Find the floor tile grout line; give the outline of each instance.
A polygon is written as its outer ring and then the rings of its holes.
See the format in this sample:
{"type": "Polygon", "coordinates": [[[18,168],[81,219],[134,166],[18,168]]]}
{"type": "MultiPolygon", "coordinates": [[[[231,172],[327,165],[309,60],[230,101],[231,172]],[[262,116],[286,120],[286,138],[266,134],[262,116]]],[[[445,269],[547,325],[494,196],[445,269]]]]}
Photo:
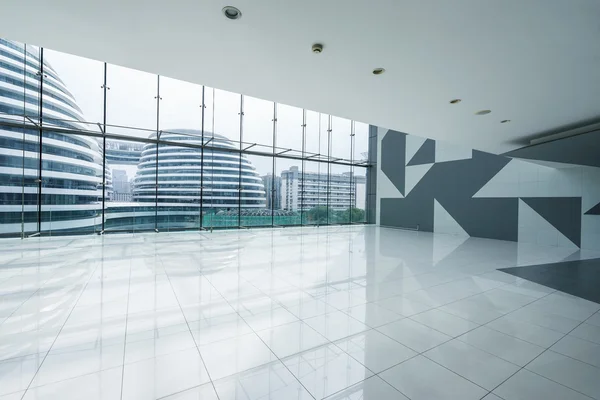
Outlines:
{"type": "MultiPolygon", "coordinates": [[[[452,301],[415,314],[411,315],[411,316],[423,313],[432,309],[438,309],[447,305],[455,303],[496,289],[500,289],[507,286],[511,285],[515,282],[506,282],[501,285],[487,289],[483,291],[472,294],[462,298],[458,299],[452,301]]],[[[422,288],[406,293],[408,295],[417,291],[422,290],[426,290],[440,286],[446,284],[458,281],[462,279],[467,279],[468,277],[457,278],[457,279],[442,283],[422,288]]],[[[380,299],[366,302],[369,303],[377,303],[381,301],[388,300],[395,297],[404,297],[406,294],[400,294],[380,299]]],[[[470,277],[476,277],[488,273],[498,271],[497,269],[492,271],[486,271],[482,273],[473,275],[470,277]]],[[[520,294],[536,300],[545,296],[551,293],[549,293],[537,298],[536,297],[520,294]]],[[[415,300],[407,299],[416,303],[422,304],[425,306],[429,306],[421,301],[415,300]]],[[[390,311],[395,312],[395,311],[388,309],[384,306],[380,306],[390,311]]],[[[557,291],[554,289],[553,293],[557,291]]]]}
{"type": "Polygon", "coordinates": [[[26,394],[29,390],[32,384],[48,356],[61,333],[69,318],[75,308],[77,304],[95,273],[98,268],[98,264],[97,263],[93,270],[90,274],[85,284],[79,294],[70,311],[53,341],[48,350],[45,354],[42,360],[31,379],[27,387],[23,393],[21,399],[22,400],[26,394]]]}
{"type": "MultiPolygon", "coordinates": [[[[551,349],[551,348],[546,349],[546,350],[572,360],[576,361],[580,363],[585,364],[589,366],[599,370],[600,373],[600,367],[578,359],[562,353],[556,351],[551,349]]],[[[532,372],[536,373],[533,371],[528,370],[528,371],[532,372]]],[[[548,379],[550,378],[545,378],[548,379]]]]}
{"type": "MultiPolygon", "coordinates": [[[[351,336],[337,340],[331,343],[335,346],[341,351],[346,354],[353,359],[363,366],[372,373],[372,375],[352,385],[342,389],[332,394],[327,396],[327,398],[332,396],[360,383],[365,381],[374,377],[378,377],[388,384],[394,389],[410,400],[410,398],[394,386],[390,384],[382,378],[378,376],[381,373],[420,355],[417,353],[399,363],[398,363],[379,372],[378,373],[372,370],[351,354],[341,348],[337,343],[343,340],[358,336],[367,332],[376,329],[372,328],[369,330],[357,333],[351,336]]],[[[406,345],[400,344],[406,347],[414,352],[415,351],[406,345]]]]}
{"type": "MultiPolygon", "coordinates": [[[[566,333],[550,328],[540,325],[534,322],[525,321],[525,322],[540,328],[547,329],[565,336],[569,334],[572,330],[566,333]]],[[[582,321],[573,320],[578,322],[578,325],[574,329],[589,319],[593,314],[591,316],[582,321]]],[[[523,307],[521,307],[503,315],[501,318],[507,316],[523,307]]],[[[518,339],[538,346],[544,347],[537,344],[526,341],[528,340],[518,338],[518,339]]],[[[506,335],[513,336],[508,334],[507,334],[491,327],[489,328],[506,335]]],[[[547,295],[559,293],[563,293],[565,292],[555,291],[547,295]]],[[[496,318],[483,325],[486,325],[494,321],[499,318],[496,318]]],[[[558,314],[548,313],[556,316],[563,317],[558,314]]],[[[591,342],[585,339],[581,339],[589,342],[591,342]]],[[[539,299],[547,297],[545,296],[539,299]]],[[[590,343],[595,343],[594,341],[590,343]]],[[[532,303],[526,304],[528,305],[532,303]]],[[[564,317],[567,318],[569,317],[564,317]]],[[[557,342],[553,343],[554,344],[557,342]]]]}
{"type": "MultiPolygon", "coordinates": [[[[452,315],[458,318],[480,325],[479,327],[484,326],[503,334],[516,338],[516,337],[497,330],[491,327],[488,327],[489,323],[506,316],[510,315],[510,314],[548,296],[558,293],[564,293],[557,290],[552,290],[551,292],[547,293],[540,297],[535,298],[536,297],[525,295],[525,296],[533,298],[534,300],[506,313],[483,324],[480,324],[476,322],[448,312],[444,310],[441,310],[441,308],[454,303],[465,300],[478,295],[483,294],[492,290],[497,289],[508,286],[514,283],[505,283],[505,284],[474,294],[468,296],[448,303],[443,304],[439,306],[433,307],[427,310],[416,313],[409,316],[405,316],[395,311],[386,308],[382,306],[379,306],[393,312],[406,318],[412,319],[412,317],[435,309],[452,315]]],[[[541,328],[548,329],[561,334],[565,335],[564,333],[542,326],[532,322],[528,322],[531,324],[541,328]]],[[[414,321],[419,323],[432,329],[437,330],[437,329],[428,326],[417,321],[414,321]]],[[[537,346],[544,347],[534,343],[531,343],[537,346]]],[[[518,339],[530,343],[523,339],[517,338],[518,339]]],[[[377,303],[378,300],[370,303],[377,303]]],[[[586,320],[592,317],[590,315],[586,320]]],[[[600,310],[596,311],[600,313],[600,310]]],[[[443,333],[445,332],[437,331],[443,333]]],[[[418,301],[415,302],[419,303],[418,301]]]]}
{"type": "MultiPolygon", "coordinates": [[[[412,359],[420,355],[435,363],[449,371],[474,384],[479,387],[489,392],[483,397],[487,396],[487,395],[492,392],[476,383],[463,376],[457,372],[452,370],[447,367],[428,357],[425,353],[430,351],[447,343],[453,340],[458,340],[460,341],[459,337],[464,335],[476,329],[478,329],[485,325],[480,325],[463,333],[455,337],[450,337],[450,339],[443,342],[433,347],[422,352],[417,351],[387,335],[383,332],[379,332],[401,344],[418,353],[414,356],[410,358],[412,359]]],[[[466,343],[468,345],[473,347],[494,357],[495,357],[519,367],[518,365],[511,362],[480,348],[466,343]]],[[[515,311],[550,295],[555,292],[547,294],[541,298],[533,300],[533,301],[522,306],[514,310],[515,311]]],[[[405,362],[409,361],[410,359],[407,359],[385,370],[378,373],[378,375],[405,362]]],[[[508,314],[503,314],[505,315],[500,316],[488,322],[488,323],[503,317],[508,314]]],[[[437,330],[424,325],[430,329],[437,330]]],[[[445,334],[443,332],[439,331],[438,332],[445,334]]],[[[380,378],[385,380],[382,376],[380,378]]],[[[450,335],[444,334],[448,336],[450,335]]]]}
{"type": "MultiPolygon", "coordinates": [[[[444,342],[439,344],[439,345],[425,351],[433,350],[432,349],[459,337],[473,330],[485,325],[481,325],[476,323],[478,326],[468,331],[454,337],[449,335],[434,328],[430,327],[412,319],[411,317],[434,309],[438,309],[446,305],[450,304],[472,297],[497,289],[513,284],[515,282],[506,282],[501,285],[494,287],[488,289],[481,292],[478,292],[460,299],[455,300],[455,301],[438,306],[412,315],[408,317],[404,315],[398,313],[392,310],[386,309],[384,306],[383,308],[394,313],[398,314],[401,318],[400,320],[407,318],[411,319],[412,322],[418,323],[430,329],[432,329],[445,335],[450,337],[450,339],[444,342]]],[[[320,299],[324,296],[314,296],[308,292],[307,294],[312,297],[316,300],[321,301],[333,308],[341,312],[366,326],[370,328],[365,331],[355,334],[357,335],[365,332],[372,329],[377,331],[383,334],[388,337],[389,337],[382,332],[378,331],[376,328],[372,328],[365,324],[361,321],[346,313],[347,312],[343,311],[352,307],[342,308],[338,308],[320,299]]],[[[515,294],[518,294],[522,296],[530,297],[531,301],[519,307],[518,308],[500,316],[492,320],[487,322],[486,324],[495,320],[511,313],[517,310],[535,302],[555,292],[556,291],[551,291],[553,292],[548,293],[541,297],[537,297],[525,295],[524,294],[515,292],[515,294]]],[[[413,358],[419,355],[423,355],[423,356],[439,365],[444,368],[455,374],[485,390],[488,390],[484,388],[466,378],[461,375],[430,359],[423,354],[425,352],[415,352],[417,353],[413,358]]],[[[426,288],[422,288],[417,290],[424,290],[429,289],[433,287],[439,286],[460,280],[469,278],[464,276],[447,282],[443,282],[439,284],[430,286],[426,288]]],[[[245,281],[254,287],[266,296],[272,299],[272,297],[264,292],[263,290],[257,287],[251,282],[244,278],[244,282],[245,281]]],[[[353,357],[338,346],[334,342],[328,341],[333,344],[343,352],[349,356],[354,359],[370,371],[373,372],[353,357]]],[[[485,271],[479,274],[471,275],[473,276],[477,276],[492,272],[498,270],[496,269],[492,271],[485,271]]],[[[399,342],[394,339],[390,337],[390,339],[391,339],[412,350],[415,351],[415,350],[404,344],[399,342]]],[[[304,318],[306,319],[297,318],[304,323],[306,323],[305,320],[311,318],[304,318]]],[[[279,278],[284,280],[286,283],[290,284],[285,278],[278,276],[279,278]]],[[[466,321],[473,322],[464,318],[453,315],[456,317],[462,319],[466,321]]],[[[376,303],[376,301],[368,302],[362,304],[376,303]]],[[[238,311],[238,315],[245,321],[245,320],[238,311]]],[[[407,359],[400,363],[395,365],[398,365],[409,360],[407,359]]],[[[250,327],[254,333],[256,333],[252,327],[250,327]]],[[[268,345],[264,344],[273,352],[268,345]]],[[[229,300],[225,299],[229,305],[229,300]]],[[[283,307],[287,309],[284,305],[280,303],[283,307]]],[[[498,357],[489,353],[487,353],[495,357],[498,357]]],[[[346,338],[342,338],[337,341],[345,339],[346,338]]],[[[347,337],[351,337],[355,335],[351,335],[347,337]]],[[[299,289],[303,292],[305,290],[299,289]]],[[[343,290],[338,292],[344,292],[343,290]]],[[[403,296],[402,294],[397,296],[403,296]]],[[[296,287],[296,286],[291,284],[291,285],[296,287]]],[[[329,314],[326,313],[322,315],[329,314]]],[[[259,335],[260,340],[262,340],[259,335]]],[[[218,291],[218,289],[214,288],[218,291]]],[[[317,348],[319,347],[321,346],[317,346],[317,348]]],[[[389,368],[393,368],[393,366],[389,368]]],[[[328,340],[330,339],[325,338],[328,340]]],[[[392,296],[390,297],[396,297],[392,296]]],[[[444,310],[439,310],[442,311],[444,310]]],[[[379,374],[374,374],[377,375],[379,374]]],[[[367,379],[369,378],[364,378],[367,379]]]]}
{"type": "Polygon", "coordinates": [[[127,299],[127,303],[125,317],[125,329],[124,336],[123,351],[122,364],[121,366],[122,370],[121,376],[120,395],[120,399],[123,399],[123,393],[125,373],[125,364],[127,344],[127,332],[129,316],[129,306],[131,294],[131,279],[132,271],[133,267],[130,259],[129,264],[129,273],[128,282],[127,299]]]}
{"type": "MultiPolygon", "coordinates": [[[[403,297],[403,295],[397,295],[386,298],[379,300],[367,301],[366,303],[360,304],[346,308],[337,310],[341,311],[345,313],[345,310],[362,305],[372,304],[382,308],[383,309],[398,315],[403,318],[409,318],[435,309],[439,309],[439,308],[452,303],[467,299],[467,298],[481,294],[493,289],[493,288],[485,291],[474,294],[439,306],[433,307],[428,309],[408,316],[395,311],[378,304],[379,301],[388,300],[394,297],[403,297]]],[[[413,300],[408,299],[408,300],[427,306],[427,305],[421,302],[413,300]]],[[[465,319],[457,316],[458,318],[465,319]]],[[[423,288],[418,290],[424,290],[423,288]]]]}
{"type": "MultiPolygon", "coordinates": [[[[198,344],[195,337],[192,332],[189,322],[184,312],[176,292],[171,281],[167,268],[164,267],[164,262],[159,254],[158,258],[161,260],[162,267],[169,282],[169,285],[171,288],[188,329],[188,331],[195,345],[198,354],[204,368],[206,372],[210,383],[217,398],[220,399],[219,395],[217,391],[209,370],[200,351],[198,344]]],[[[204,384],[202,384],[183,390],[183,391],[192,389],[195,387],[201,386],[204,384]]],[[[209,279],[204,278],[200,270],[200,276],[207,280],[209,279]]],[[[169,396],[176,393],[173,393],[167,396],[169,396]]]]}
{"type": "Polygon", "coordinates": [[[490,393],[491,393],[503,384],[522,370],[526,369],[525,370],[557,384],[567,388],[576,392],[591,399],[591,397],[579,391],[561,383],[528,369],[526,367],[546,352],[559,341],[568,335],[578,327],[584,323],[594,315],[599,311],[591,315],[572,329],[562,337],[556,341],[551,345],[545,349],[539,354],[523,366],[519,368],[516,372],[512,374],[494,388],[490,393]]]}
{"type": "MultiPolygon", "coordinates": [[[[470,322],[477,324],[478,326],[452,338],[454,339],[462,335],[478,328],[486,325],[513,312],[537,301],[553,293],[549,293],[539,298],[532,298],[532,301],[521,306],[513,310],[508,313],[504,314],[489,321],[484,324],[480,324],[476,322],[448,312],[440,309],[441,308],[454,303],[468,299],[472,297],[480,295],[503,286],[509,285],[509,283],[505,283],[507,284],[492,288],[488,289],[484,291],[447,303],[413,314],[409,316],[405,316],[401,314],[397,313],[405,318],[402,319],[411,319],[412,321],[443,334],[447,336],[451,336],[446,333],[417,321],[413,320],[412,317],[428,312],[432,310],[438,310],[444,312],[453,316],[464,320],[470,322]]],[[[393,312],[393,310],[388,310],[393,312]]]]}
{"type": "MultiPolygon", "coordinates": [[[[434,309],[438,309],[444,306],[458,302],[487,292],[493,290],[501,288],[513,284],[511,283],[504,283],[504,284],[481,291],[467,296],[463,298],[452,301],[408,316],[401,314],[396,311],[387,308],[376,303],[384,300],[388,300],[394,297],[404,297],[404,294],[395,295],[377,300],[368,300],[364,303],[344,308],[338,308],[320,299],[326,295],[318,296],[313,296],[315,299],[323,302],[329,306],[346,314],[355,319],[357,319],[348,314],[344,311],[353,307],[368,304],[373,304],[398,315],[404,318],[409,318],[419,314],[421,314],[434,309]]],[[[408,294],[413,293],[419,290],[425,290],[460,280],[463,279],[467,279],[467,277],[461,277],[454,280],[433,285],[425,288],[421,288],[407,293],[408,294]]],[[[471,275],[473,276],[479,276],[493,271],[486,271],[479,274],[471,275]]],[[[426,306],[426,304],[416,300],[407,299],[426,306]]],[[[539,299],[532,296],[523,295],[532,298],[534,301],[539,299]]],[[[457,317],[472,322],[474,322],[453,314],[451,314],[457,317]]],[[[341,290],[334,293],[345,292],[341,290]]],[[[359,320],[359,322],[365,323],[359,320]]],[[[362,297],[357,295],[355,296],[362,297]]]]}
{"type": "MultiPolygon", "coordinates": [[[[275,357],[298,382],[307,392],[311,397],[315,398],[312,393],[308,390],[300,380],[289,368],[267,343],[263,339],[246,321],[242,315],[238,313],[238,315],[249,327],[252,331],[258,338],[269,350],[275,357]]],[[[328,339],[315,330],[307,324],[307,326],[325,339],[327,343],[332,344],[332,342],[328,339]]],[[[307,351],[311,351],[318,348],[325,346],[329,344],[322,344],[306,350],[307,351]]],[[[271,363],[273,361],[269,361],[269,363],[260,365],[252,368],[246,371],[271,363]]],[[[289,356],[284,358],[292,357],[292,355],[289,356]]],[[[264,329],[273,329],[272,328],[268,328],[264,329]]],[[[303,322],[300,319],[299,322],[303,322]]],[[[281,324],[277,326],[282,326],[281,324]]],[[[293,321],[292,323],[297,321],[293,321]]],[[[295,355],[300,353],[296,353],[295,355]]]]}
{"type": "MultiPolygon", "coordinates": [[[[122,367],[120,366],[122,365],[112,366],[113,367],[102,368],[96,371],[88,372],[76,376],[64,378],[51,382],[30,388],[26,390],[33,390],[41,388],[68,381],[96,374],[99,372],[102,372],[122,367]]],[[[11,393],[7,393],[0,395],[0,398],[7,395],[17,393],[23,390],[23,389],[11,393]]]]}
{"type": "MultiPolygon", "coordinates": [[[[57,267],[52,275],[45,280],[43,282],[38,288],[7,316],[0,322],[0,326],[1,326],[16,312],[29,300],[33,297],[45,286],[47,282],[54,278],[61,270],[62,267],[57,267]]],[[[11,278],[13,277],[15,276],[11,276],[11,278]]]]}
{"type": "MultiPolygon", "coordinates": [[[[516,310],[513,310],[508,313],[503,315],[504,316],[508,315],[514,311],[516,310]]],[[[398,314],[401,318],[406,318],[405,316],[398,314]]],[[[343,312],[344,312],[344,309],[338,309],[343,312]]],[[[297,318],[301,321],[303,320],[301,318],[297,318]]],[[[458,318],[462,318],[463,317],[455,316],[458,318]]],[[[493,329],[494,328],[488,327],[489,329],[493,329]]],[[[522,340],[524,339],[517,338],[517,339],[522,340]]],[[[493,288],[489,290],[493,290],[495,288],[493,288]]],[[[309,294],[309,295],[314,297],[313,295],[309,294]]],[[[539,300],[541,298],[539,298],[535,300],[539,300]]],[[[437,308],[441,307],[442,306],[438,306],[437,308]]],[[[511,336],[513,335],[510,335],[506,334],[506,335],[511,336]]],[[[270,296],[266,295],[268,296],[266,297],[272,297],[270,296]]],[[[503,316],[499,317],[497,318],[503,318],[501,317],[503,316]]],[[[501,333],[505,334],[506,333],[500,332],[501,333]]],[[[562,334],[565,336],[566,336],[566,334],[562,334]]],[[[481,325],[484,326],[485,326],[485,324],[481,325]]],[[[478,294],[482,293],[484,292],[481,292],[478,294]]],[[[359,320],[361,323],[363,322],[359,320]]],[[[549,349],[551,348],[547,348],[547,350],[549,349]]],[[[567,356],[565,355],[565,357],[569,357],[567,356]]],[[[348,316],[352,317],[351,315],[348,316]]],[[[581,325],[580,323],[578,326],[581,325]]],[[[484,274],[486,273],[485,271],[484,274]]],[[[507,285],[509,284],[508,282],[507,285]]],[[[459,301],[461,300],[456,300],[459,301]]],[[[392,312],[394,311],[389,311],[392,312]]],[[[490,321],[491,322],[494,320],[490,321]]],[[[584,340],[586,339],[581,339],[584,340]]],[[[477,295],[476,293],[475,295],[477,295]]],[[[547,377],[546,379],[548,379],[547,377]]],[[[246,280],[247,282],[247,279],[246,280]]]]}
{"type": "MultiPolygon", "coordinates": [[[[275,357],[279,363],[285,367],[286,369],[306,391],[311,397],[316,400],[312,393],[308,390],[300,380],[289,368],[275,353],[271,348],[254,329],[246,321],[243,316],[239,313],[237,309],[233,307],[229,301],[222,294],[216,286],[208,278],[206,278],[209,283],[217,292],[238,315],[251,330],[254,334],[269,350],[275,357]]],[[[253,369],[257,367],[262,366],[260,365],[249,369],[249,370],[253,369]]],[[[250,282],[249,283],[257,289],[260,290],[250,282]]],[[[266,365],[272,362],[270,362],[262,365],[266,365]]],[[[241,371],[242,372],[249,371],[247,370],[241,371]]],[[[202,274],[200,270],[198,271],[202,274]]],[[[233,374],[229,376],[236,375],[233,374]]],[[[331,341],[328,342],[331,344],[331,341]]],[[[327,338],[324,339],[328,340],[327,338]]]]}
{"type": "Polygon", "coordinates": [[[583,321],[575,327],[568,333],[564,334],[561,338],[556,341],[549,347],[546,350],[553,352],[570,359],[583,363],[600,370],[599,366],[581,360],[566,354],[557,351],[552,349],[552,347],[565,338],[569,336],[576,339],[584,341],[588,343],[596,345],[600,347],[600,343],[590,341],[575,336],[571,336],[570,333],[572,332],[580,326],[586,323],[586,321],[592,317],[596,314],[600,314],[600,310],[599,310],[583,321]]]}
{"type": "MultiPolygon", "coordinates": [[[[490,322],[480,326],[484,326],[499,333],[512,337],[533,345],[540,347],[544,347],[545,346],[533,342],[526,339],[520,338],[499,330],[489,325],[489,323],[496,321],[497,319],[493,319],[490,322]]],[[[554,332],[560,335],[566,335],[565,333],[549,328],[535,324],[531,322],[517,320],[516,322],[529,324],[534,326],[554,332]]],[[[503,315],[502,317],[498,318],[499,319],[510,315],[513,312],[503,315]]],[[[557,342],[555,342],[551,345],[553,345],[557,342]]],[[[564,337],[564,336],[560,338],[562,339],[564,337]]]]}
{"type": "MultiPolygon", "coordinates": [[[[387,384],[393,389],[409,400],[411,400],[408,396],[386,381],[382,378],[378,376],[378,374],[373,373],[372,375],[365,378],[353,384],[333,393],[326,396],[326,397],[322,398],[322,400],[326,400],[331,399],[338,394],[346,390],[363,383],[370,379],[377,378],[381,379],[383,381],[387,384]]],[[[358,400],[363,400],[363,398],[362,398],[358,400]]],[[[359,360],[354,359],[357,361],[359,360]]]]}
{"type": "MultiPolygon", "coordinates": [[[[336,340],[336,342],[352,337],[357,336],[366,332],[370,330],[374,330],[415,352],[416,354],[409,358],[401,362],[383,370],[378,373],[375,373],[350,354],[346,352],[338,346],[337,346],[335,342],[330,342],[333,344],[349,356],[354,359],[370,371],[374,373],[373,377],[374,376],[378,376],[385,371],[410,360],[421,355],[425,357],[429,360],[435,363],[451,372],[472,383],[486,391],[488,390],[473,382],[467,378],[448,368],[427,357],[424,353],[444,344],[461,336],[473,330],[480,328],[482,325],[477,324],[478,326],[472,329],[454,337],[449,335],[434,328],[432,328],[417,321],[412,320],[410,317],[435,309],[442,307],[443,305],[418,313],[414,314],[409,317],[402,315],[391,310],[387,310],[398,314],[402,318],[389,324],[393,323],[400,321],[407,318],[414,322],[424,326],[425,327],[436,331],[445,335],[451,338],[433,347],[422,352],[420,352],[403,343],[402,343],[380,331],[376,328],[371,328],[361,332],[351,335],[347,337],[336,340]]],[[[488,289],[482,292],[477,293],[466,297],[455,301],[458,301],[490,291],[511,284],[507,283],[497,287],[488,289]]],[[[342,309],[338,309],[338,311],[342,311],[343,313],[367,326],[364,322],[361,321],[344,312],[342,309]]],[[[533,298],[532,296],[532,301],[518,308],[521,308],[526,306],[540,299],[541,298],[533,298]]],[[[392,385],[393,388],[397,390],[405,396],[408,397],[405,393],[403,393],[396,388],[392,385]]],[[[554,293],[552,292],[542,296],[542,298],[554,293]]],[[[473,322],[457,316],[455,316],[469,322],[473,322]]],[[[378,377],[382,379],[389,384],[389,382],[385,381],[382,377],[378,377]]],[[[497,319],[502,317],[506,314],[496,318],[497,319]]],[[[498,357],[489,353],[487,353],[495,357],[498,357]]],[[[379,327],[384,326],[388,324],[384,324],[379,327]]],[[[302,322],[306,323],[303,319],[302,322]]]]}

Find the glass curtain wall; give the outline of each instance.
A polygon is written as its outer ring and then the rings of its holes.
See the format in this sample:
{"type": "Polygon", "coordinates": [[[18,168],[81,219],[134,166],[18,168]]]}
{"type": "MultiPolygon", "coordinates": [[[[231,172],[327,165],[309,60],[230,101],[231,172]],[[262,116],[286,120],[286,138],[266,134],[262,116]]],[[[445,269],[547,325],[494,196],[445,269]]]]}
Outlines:
{"type": "Polygon", "coordinates": [[[41,112],[40,101],[41,84],[40,49],[35,47],[0,39],[0,124],[0,207],[0,236],[20,236],[25,237],[36,234],[40,227],[40,191],[41,130],[39,126],[41,112]]]}
{"type": "Polygon", "coordinates": [[[87,114],[94,120],[102,119],[103,97],[104,63],[60,53],[50,50],[44,49],[44,57],[42,79],[42,138],[41,204],[42,220],[41,232],[51,235],[55,232],[62,234],[87,234],[96,233],[101,230],[103,214],[102,200],[103,196],[103,182],[107,182],[106,191],[112,197],[113,188],[110,168],[104,172],[101,143],[93,137],[61,132],[62,128],[75,131],[90,130],[101,133],[99,125],[89,126],[85,123],[84,108],[91,111],[87,114]],[[68,75],[74,84],[68,86],[62,79],[63,75],[68,75]],[[78,105],[77,98],[83,100],[78,105]]]}
{"type": "Polygon", "coordinates": [[[25,237],[42,235],[89,234],[116,232],[170,231],[273,226],[347,224],[365,222],[368,125],[320,113],[152,74],[7,40],[0,39],[0,233],[0,237],[25,237]]]}
{"type": "Polygon", "coordinates": [[[157,213],[157,230],[162,231],[172,231],[192,229],[198,230],[201,226],[202,168],[203,155],[202,140],[204,132],[203,127],[203,86],[161,76],[159,80],[159,126],[160,141],[158,150],[157,213]]]}
{"type": "Polygon", "coordinates": [[[353,204],[353,209],[351,213],[351,223],[364,223],[367,221],[366,216],[366,204],[367,172],[369,156],[368,143],[369,125],[364,123],[353,121],[352,146],[351,166],[353,181],[353,191],[354,195],[353,204]]]}
{"type": "Polygon", "coordinates": [[[240,144],[242,152],[248,154],[242,157],[241,169],[243,182],[240,200],[240,224],[245,227],[256,226],[272,226],[274,221],[274,179],[274,167],[273,146],[275,134],[275,122],[274,117],[275,103],[248,96],[243,96],[243,120],[240,144]]]}
{"type": "Polygon", "coordinates": [[[275,133],[273,153],[274,157],[274,174],[277,178],[273,189],[279,192],[275,197],[279,211],[273,212],[276,216],[273,220],[274,225],[302,225],[301,186],[305,144],[306,118],[305,111],[299,108],[281,104],[276,104],[275,109],[275,133]]]}

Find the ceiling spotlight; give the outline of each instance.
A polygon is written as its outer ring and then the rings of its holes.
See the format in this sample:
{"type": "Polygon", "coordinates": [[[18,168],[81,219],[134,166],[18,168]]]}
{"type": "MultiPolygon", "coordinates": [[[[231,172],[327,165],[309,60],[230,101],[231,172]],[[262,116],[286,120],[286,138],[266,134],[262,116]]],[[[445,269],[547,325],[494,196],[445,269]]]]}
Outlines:
{"type": "Polygon", "coordinates": [[[461,99],[454,99],[449,102],[451,104],[457,104],[461,102],[461,99]]]}
{"type": "Polygon", "coordinates": [[[507,119],[505,120],[499,121],[502,123],[508,123],[512,121],[507,119]]]}
{"type": "Polygon", "coordinates": [[[491,113],[491,110],[481,110],[477,112],[476,111],[475,115],[485,115],[491,113]]]}
{"type": "Polygon", "coordinates": [[[225,17],[231,20],[235,20],[240,19],[242,15],[241,11],[237,8],[232,6],[227,6],[222,9],[222,11],[225,17]]]}
{"type": "Polygon", "coordinates": [[[383,68],[376,68],[371,72],[375,75],[380,75],[384,73],[385,71],[385,69],[383,68]]]}
{"type": "Polygon", "coordinates": [[[316,54],[320,54],[323,50],[323,45],[319,43],[314,43],[312,47],[312,52],[316,54]]]}

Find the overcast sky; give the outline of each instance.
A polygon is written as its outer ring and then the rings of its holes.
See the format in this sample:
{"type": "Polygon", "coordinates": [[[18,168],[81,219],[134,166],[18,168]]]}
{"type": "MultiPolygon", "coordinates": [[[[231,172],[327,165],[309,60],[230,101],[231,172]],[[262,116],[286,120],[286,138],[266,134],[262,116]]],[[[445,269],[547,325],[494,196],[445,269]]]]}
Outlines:
{"type": "MultiPolygon", "coordinates": [[[[108,64],[107,73],[107,124],[140,128],[145,130],[122,129],[112,128],[112,132],[139,137],[147,137],[157,128],[157,75],[108,64]]],[[[51,64],[75,98],[87,121],[95,123],[103,121],[103,94],[104,64],[101,62],[44,49],[44,58],[51,64]]],[[[160,77],[160,100],[159,130],[184,129],[202,129],[202,86],[165,77],[160,77]]],[[[240,140],[240,94],[207,88],[205,92],[204,132],[212,132],[223,135],[236,142],[240,140]]],[[[244,95],[243,143],[273,146],[273,103],[244,95]]],[[[276,144],[277,148],[302,150],[302,110],[292,106],[277,105],[277,135],[276,144]]],[[[328,115],[307,111],[306,152],[327,154],[328,115]]],[[[337,158],[350,159],[350,120],[333,117],[331,156],[337,158]]],[[[356,133],[354,159],[363,159],[362,153],[367,152],[368,134],[368,124],[355,123],[356,133]]],[[[247,156],[262,176],[273,171],[272,159],[267,157],[247,156]]],[[[301,167],[301,160],[276,159],[276,175],[294,165],[301,167]]],[[[307,161],[305,170],[326,172],[326,165],[307,161]]],[[[125,169],[130,180],[135,173],[135,166],[111,165],[115,169],[125,169]]],[[[349,172],[349,167],[332,165],[332,173],[349,172]]],[[[364,175],[364,168],[355,168],[355,173],[364,175]]],[[[254,149],[267,150],[257,145],[254,149]]]]}

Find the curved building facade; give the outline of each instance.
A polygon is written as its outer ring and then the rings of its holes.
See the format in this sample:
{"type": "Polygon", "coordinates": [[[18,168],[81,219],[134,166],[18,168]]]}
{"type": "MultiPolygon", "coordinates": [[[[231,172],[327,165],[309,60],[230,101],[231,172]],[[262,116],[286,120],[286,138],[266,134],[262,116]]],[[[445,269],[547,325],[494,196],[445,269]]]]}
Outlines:
{"type": "MultiPolygon", "coordinates": [[[[205,149],[203,155],[201,147],[188,147],[202,145],[202,136],[201,131],[185,129],[177,129],[161,133],[160,140],[167,142],[158,145],[151,143],[146,144],[142,150],[133,184],[132,201],[138,205],[135,216],[131,214],[128,221],[123,220],[124,214],[114,209],[106,216],[110,227],[134,224],[140,229],[150,229],[156,221],[157,228],[191,228],[198,227],[200,223],[200,213],[214,213],[225,210],[252,209],[266,209],[266,197],[263,181],[247,157],[227,150],[236,148],[235,144],[223,136],[205,132],[203,141],[214,149],[205,149]],[[174,143],[181,143],[180,147],[174,143]]],[[[121,204],[119,208],[123,209],[127,205],[121,204]]],[[[156,139],[155,133],[149,138],[156,139]]]]}
{"type": "Polygon", "coordinates": [[[41,222],[40,230],[44,232],[67,231],[72,232],[95,231],[101,223],[102,171],[102,153],[97,141],[90,137],[70,135],[54,132],[51,128],[82,129],[83,115],[74,98],[51,65],[45,60],[41,66],[38,48],[31,46],[25,46],[19,43],[0,39],[0,118],[6,122],[24,122],[22,116],[27,116],[38,122],[41,114],[44,131],[41,138],[38,128],[0,125],[0,228],[0,235],[14,235],[23,232],[36,232],[38,228],[38,218],[41,222]],[[41,196],[39,195],[40,139],[42,144],[41,177],[41,196]],[[40,86],[42,90],[42,109],[40,114],[40,86]],[[41,216],[38,207],[41,203],[41,216]]]}
{"type": "MultiPolygon", "coordinates": [[[[241,205],[242,212],[264,210],[266,206],[266,197],[263,181],[247,157],[226,149],[236,150],[236,145],[223,136],[208,132],[204,132],[204,142],[212,148],[202,151],[202,132],[197,130],[183,129],[176,129],[168,132],[162,132],[160,138],[164,143],[157,145],[153,143],[145,144],[140,153],[136,174],[133,179],[132,202],[117,202],[108,204],[106,218],[106,230],[132,229],[137,230],[146,230],[156,228],[160,230],[177,229],[197,229],[203,224],[201,215],[229,212],[238,212],[241,205]]],[[[149,139],[156,139],[156,134],[152,134],[149,139]]],[[[232,227],[238,222],[232,222],[232,227]]]]}
{"type": "MultiPolygon", "coordinates": [[[[157,205],[162,206],[174,207],[201,203],[201,185],[203,189],[202,198],[203,208],[238,208],[239,203],[244,208],[266,208],[266,199],[263,181],[246,156],[224,150],[205,150],[203,155],[200,147],[184,147],[168,144],[160,144],[158,148],[158,163],[156,157],[157,153],[155,144],[146,144],[142,152],[134,182],[133,199],[138,202],[154,202],[157,193],[157,205]],[[156,178],[158,182],[158,190],[156,190],[156,178]],[[158,176],[155,172],[158,164],[158,176]]],[[[161,133],[161,140],[191,145],[202,145],[201,131],[182,129],[161,133]]],[[[235,144],[220,135],[205,132],[204,139],[213,148],[236,149],[235,144]]]]}

